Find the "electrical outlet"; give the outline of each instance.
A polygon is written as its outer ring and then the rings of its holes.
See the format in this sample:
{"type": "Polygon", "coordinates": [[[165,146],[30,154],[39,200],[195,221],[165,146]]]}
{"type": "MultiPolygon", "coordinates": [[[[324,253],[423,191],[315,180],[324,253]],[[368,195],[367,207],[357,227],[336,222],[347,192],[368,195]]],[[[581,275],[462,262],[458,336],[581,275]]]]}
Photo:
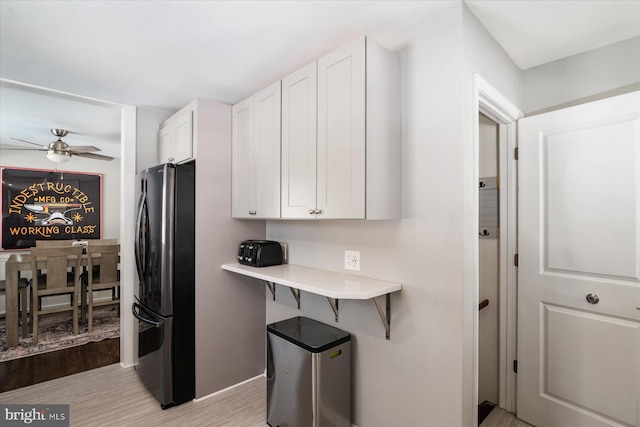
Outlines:
{"type": "Polygon", "coordinates": [[[360,271],[360,251],[345,250],[345,269],[348,270],[360,271]]]}

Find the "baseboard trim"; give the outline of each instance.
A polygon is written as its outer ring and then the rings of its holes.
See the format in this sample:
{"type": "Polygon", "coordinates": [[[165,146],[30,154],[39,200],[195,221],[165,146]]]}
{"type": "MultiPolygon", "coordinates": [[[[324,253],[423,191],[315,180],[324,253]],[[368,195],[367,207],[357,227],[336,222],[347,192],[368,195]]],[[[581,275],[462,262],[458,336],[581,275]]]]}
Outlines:
{"type": "Polygon", "coordinates": [[[196,398],[192,401],[196,402],[200,402],[216,396],[218,395],[229,391],[245,384],[260,378],[264,377],[264,374],[260,374],[256,376],[243,381],[221,390],[215,392],[205,396],[198,398],[196,398]]]}

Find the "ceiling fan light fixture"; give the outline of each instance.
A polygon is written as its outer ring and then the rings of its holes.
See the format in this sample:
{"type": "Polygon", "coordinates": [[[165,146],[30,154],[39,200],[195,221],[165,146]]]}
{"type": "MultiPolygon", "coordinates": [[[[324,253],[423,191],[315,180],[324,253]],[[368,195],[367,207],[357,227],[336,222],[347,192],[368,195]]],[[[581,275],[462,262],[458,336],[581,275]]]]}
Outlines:
{"type": "Polygon", "coordinates": [[[71,154],[68,152],[63,152],[52,150],[48,150],[46,156],[50,161],[57,163],[61,163],[69,161],[71,158],[71,154]]]}

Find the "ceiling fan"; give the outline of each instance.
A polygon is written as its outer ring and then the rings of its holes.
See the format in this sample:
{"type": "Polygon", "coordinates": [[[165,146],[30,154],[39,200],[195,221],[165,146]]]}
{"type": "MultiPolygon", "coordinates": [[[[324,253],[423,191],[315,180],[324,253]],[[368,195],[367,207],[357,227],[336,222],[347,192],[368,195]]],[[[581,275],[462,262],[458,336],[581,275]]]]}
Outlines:
{"type": "Polygon", "coordinates": [[[70,161],[72,155],[75,156],[95,159],[109,161],[113,160],[113,157],[92,153],[96,151],[101,151],[100,149],[94,146],[71,146],[62,140],[69,132],[63,129],[51,129],[52,134],[59,138],[55,141],[52,141],[48,146],[16,138],[9,138],[11,139],[42,147],[37,149],[33,148],[13,148],[3,147],[2,150],[28,150],[45,151],[48,159],[57,163],[70,161]]]}

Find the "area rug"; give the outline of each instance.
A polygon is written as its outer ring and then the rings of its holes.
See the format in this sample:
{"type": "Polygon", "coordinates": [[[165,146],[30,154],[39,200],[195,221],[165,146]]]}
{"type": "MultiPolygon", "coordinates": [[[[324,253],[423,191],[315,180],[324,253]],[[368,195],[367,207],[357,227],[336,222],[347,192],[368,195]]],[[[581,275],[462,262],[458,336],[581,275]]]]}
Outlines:
{"type": "Polygon", "coordinates": [[[30,356],[36,354],[48,352],[85,344],[94,341],[99,341],[120,336],[120,320],[117,310],[111,308],[94,311],[93,331],[89,335],[86,325],[80,326],[78,335],[73,335],[72,317],[58,316],[45,318],[40,321],[38,344],[33,344],[31,337],[23,338],[20,330],[19,346],[11,348],[6,347],[6,327],[4,323],[0,325],[0,362],[17,358],[30,356]]]}

